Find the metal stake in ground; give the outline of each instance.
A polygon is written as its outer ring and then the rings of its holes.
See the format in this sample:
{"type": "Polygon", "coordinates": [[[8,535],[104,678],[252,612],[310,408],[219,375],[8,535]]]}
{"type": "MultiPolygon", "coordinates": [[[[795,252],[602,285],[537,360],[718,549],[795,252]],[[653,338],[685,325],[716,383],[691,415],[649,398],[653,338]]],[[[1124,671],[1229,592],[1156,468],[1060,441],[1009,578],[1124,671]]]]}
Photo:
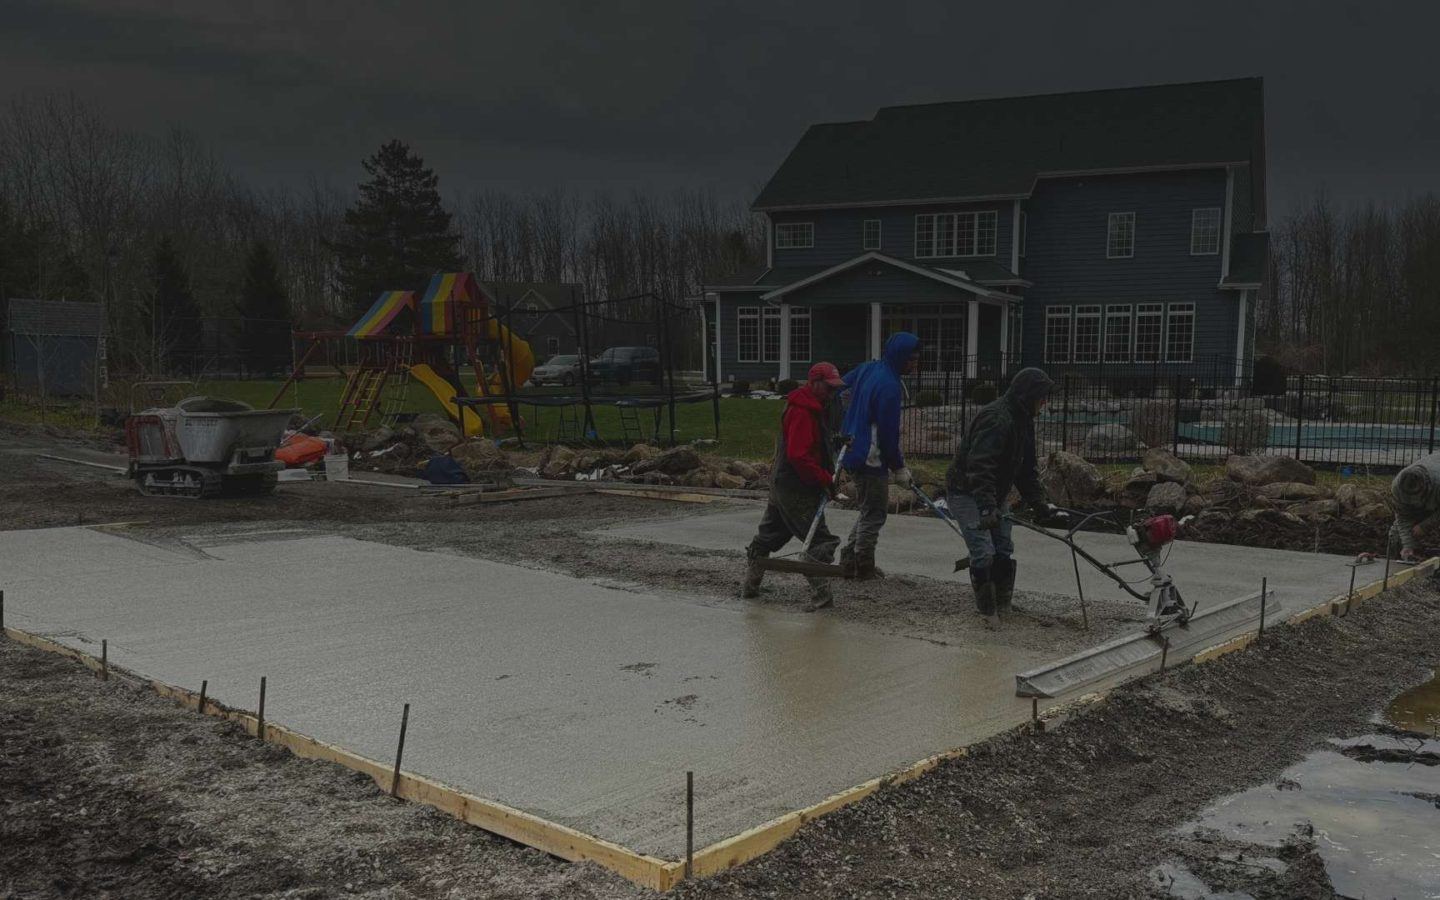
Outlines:
{"type": "Polygon", "coordinates": [[[694,833],[694,804],[693,771],[687,771],[686,776],[686,852],[684,872],[684,876],[687,880],[693,877],[694,833]]]}
{"type": "Polygon", "coordinates": [[[102,655],[101,659],[102,665],[102,680],[108,681],[108,640],[102,639],[102,655]]]}
{"type": "Polygon", "coordinates": [[[397,796],[406,733],[408,724],[409,703],[405,703],[403,707],[401,724],[390,790],[392,796],[397,796]]]}
{"type": "Polygon", "coordinates": [[[208,685],[208,680],[202,680],[202,684],[199,696],[199,700],[197,710],[200,714],[204,715],[205,709],[208,685]]]}
{"type": "Polygon", "coordinates": [[[1076,549],[1072,542],[1071,548],[1072,558],[1072,563],[1076,580],[1080,606],[1082,615],[1082,625],[1085,630],[1088,630],[1088,612],[1083,587],[1078,568],[1078,555],[1076,549]]]}
{"type": "Polygon", "coordinates": [[[0,589],[0,637],[4,637],[4,591],[0,589]]]}
{"type": "Polygon", "coordinates": [[[257,736],[263,743],[265,722],[264,716],[266,693],[266,677],[262,676],[260,682],[259,700],[257,714],[257,736]]]}
{"type": "Polygon", "coordinates": [[[1385,569],[1382,584],[1382,592],[1388,591],[1388,582],[1390,571],[1391,557],[1394,543],[1393,539],[1393,535],[1387,532],[1387,537],[1385,557],[1385,569]]]}
{"type": "Polygon", "coordinates": [[[1262,584],[1259,625],[1258,634],[1263,636],[1265,628],[1266,609],[1268,589],[1268,577],[1262,577],[1262,584]]]}

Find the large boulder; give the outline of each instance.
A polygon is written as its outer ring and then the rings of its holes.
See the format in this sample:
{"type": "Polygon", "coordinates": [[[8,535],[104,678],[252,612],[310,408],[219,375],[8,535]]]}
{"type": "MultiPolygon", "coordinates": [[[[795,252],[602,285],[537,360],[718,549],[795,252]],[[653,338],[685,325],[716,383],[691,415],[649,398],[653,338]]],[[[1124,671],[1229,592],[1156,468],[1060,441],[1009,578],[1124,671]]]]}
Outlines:
{"type": "Polygon", "coordinates": [[[1171,444],[1175,438],[1176,418],[1175,402],[1167,399],[1136,400],[1130,411],[1130,428],[1141,442],[1148,447],[1156,447],[1171,444]]]}
{"type": "Polygon", "coordinates": [[[1140,448],[1140,441],[1132,430],[1120,424],[1104,424],[1091,427],[1086,433],[1084,441],[1084,449],[1087,454],[1096,455],[1117,455],[1132,454],[1140,448]]]}
{"type": "Polygon", "coordinates": [[[1339,505],[1336,501],[1328,499],[1318,499],[1305,502],[1297,503],[1289,507],[1287,511],[1295,515],[1312,520],[1320,520],[1332,518],[1339,513],[1339,505]]]}
{"type": "Polygon", "coordinates": [[[1127,493],[1139,496],[1147,496],[1152,488],[1161,481],[1158,474],[1140,469],[1135,469],[1123,484],[1123,490],[1127,493]]]}
{"type": "Polygon", "coordinates": [[[713,480],[715,487],[727,489],[740,489],[746,487],[747,479],[739,475],[726,471],[722,471],[714,474],[713,480]]]}
{"type": "Polygon", "coordinates": [[[701,467],[702,462],[698,454],[689,447],[676,447],[665,451],[655,457],[636,464],[633,470],[636,475],[644,475],[655,472],[673,476],[684,476],[701,467]]]}
{"type": "Polygon", "coordinates": [[[1351,514],[1355,518],[1361,521],[1373,524],[1382,524],[1392,521],[1393,513],[1387,504],[1381,503],[1373,503],[1360,508],[1351,514]]]}
{"type": "Polygon", "coordinates": [[[1226,461],[1226,473],[1229,478],[1254,487],[1281,482],[1291,482],[1314,484],[1316,480],[1314,471],[1302,463],[1290,457],[1278,456],[1232,455],[1226,461]]]}
{"type": "Polygon", "coordinates": [[[1188,497],[1181,511],[1183,515],[1190,516],[1197,516],[1207,510],[1211,505],[1211,500],[1204,496],[1199,494],[1195,494],[1188,497]]]}
{"type": "Polygon", "coordinates": [[[1388,499],[1388,492],[1380,488],[1368,487],[1351,482],[1340,485],[1335,492],[1335,499],[1345,513],[1353,513],[1367,506],[1374,504],[1385,505],[1388,499]]]}
{"type": "Polygon", "coordinates": [[[1256,492],[1259,496],[1272,500],[1293,501],[1312,501],[1329,498],[1329,492],[1321,486],[1299,482],[1277,482],[1260,486],[1256,492]]]}
{"type": "Polygon", "coordinates": [[[548,479],[568,480],[574,478],[575,468],[576,452],[567,447],[556,445],[549,448],[546,453],[542,456],[539,467],[541,476],[548,479]]]}
{"type": "Polygon", "coordinates": [[[483,474],[490,475],[498,474],[507,475],[513,470],[513,466],[507,454],[492,441],[482,438],[467,441],[456,445],[451,449],[450,453],[472,477],[483,474]]]}
{"type": "Polygon", "coordinates": [[[1155,484],[1150,490],[1146,498],[1145,507],[1153,511],[1162,511],[1174,513],[1180,513],[1184,508],[1187,500],[1187,496],[1184,486],[1175,482],[1165,481],[1155,484]]]}
{"type": "Polygon", "coordinates": [[[1270,422],[1262,412],[1254,409],[1241,408],[1228,410],[1223,421],[1220,438],[1222,444],[1234,454],[1247,454],[1264,449],[1269,446],[1270,422]]]}
{"type": "Polygon", "coordinates": [[[625,463],[632,465],[647,460],[652,459],[661,453],[660,449],[651,444],[639,443],[633,446],[625,453],[623,458],[625,463]]]}
{"type": "Polygon", "coordinates": [[[459,428],[449,420],[438,415],[426,413],[417,417],[412,425],[416,433],[427,447],[434,452],[443,453],[462,441],[462,437],[459,428]]]}
{"type": "Polygon", "coordinates": [[[395,443],[397,439],[395,431],[383,424],[362,436],[360,449],[365,452],[372,452],[382,449],[395,443]]]}
{"type": "Polygon", "coordinates": [[[1089,508],[1105,496],[1105,482],[1098,469],[1080,456],[1063,451],[1056,451],[1050,455],[1046,468],[1042,476],[1042,482],[1050,499],[1057,504],[1073,508],[1089,508]]]}
{"type": "Polygon", "coordinates": [[[1160,480],[1184,485],[1189,483],[1192,475],[1190,466],[1168,451],[1158,448],[1151,448],[1145,452],[1142,458],[1142,466],[1145,471],[1156,474],[1160,480]]]}
{"type": "Polygon", "coordinates": [[[754,482],[759,478],[759,474],[755,466],[743,460],[734,459],[725,464],[724,470],[727,474],[738,477],[744,482],[754,482]]]}

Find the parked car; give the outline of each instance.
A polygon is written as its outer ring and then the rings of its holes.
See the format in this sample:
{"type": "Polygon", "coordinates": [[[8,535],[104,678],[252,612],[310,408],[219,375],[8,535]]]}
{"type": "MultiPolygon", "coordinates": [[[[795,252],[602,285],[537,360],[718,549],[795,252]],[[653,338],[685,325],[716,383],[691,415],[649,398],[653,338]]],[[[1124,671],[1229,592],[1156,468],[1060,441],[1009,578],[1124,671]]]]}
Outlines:
{"type": "Polygon", "coordinates": [[[541,365],[534,368],[530,378],[531,383],[536,386],[551,384],[558,384],[568,386],[577,383],[581,367],[581,361],[579,355],[555,355],[541,365]]]}
{"type": "Polygon", "coordinates": [[[655,384],[661,383],[661,370],[658,349],[647,347],[614,347],[606,349],[597,357],[590,361],[590,373],[592,381],[612,381],[625,386],[635,380],[647,380],[655,384]]]}

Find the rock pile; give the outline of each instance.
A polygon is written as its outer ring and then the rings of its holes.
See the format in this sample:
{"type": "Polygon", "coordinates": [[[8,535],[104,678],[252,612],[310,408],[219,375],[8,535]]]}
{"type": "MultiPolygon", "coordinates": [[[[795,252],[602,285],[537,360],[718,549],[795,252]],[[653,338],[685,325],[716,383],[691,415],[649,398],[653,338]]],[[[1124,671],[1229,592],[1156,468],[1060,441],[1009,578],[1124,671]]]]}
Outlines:
{"type": "Polygon", "coordinates": [[[537,468],[542,477],[558,480],[610,480],[646,484],[733,489],[762,489],[768,485],[769,467],[736,459],[701,457],[692,446],[680,446],[663,450],[647,444],[638,444],[623,452],[604,450],[576,450],[558,445],[549,447],[542,453],[537,468]]]}

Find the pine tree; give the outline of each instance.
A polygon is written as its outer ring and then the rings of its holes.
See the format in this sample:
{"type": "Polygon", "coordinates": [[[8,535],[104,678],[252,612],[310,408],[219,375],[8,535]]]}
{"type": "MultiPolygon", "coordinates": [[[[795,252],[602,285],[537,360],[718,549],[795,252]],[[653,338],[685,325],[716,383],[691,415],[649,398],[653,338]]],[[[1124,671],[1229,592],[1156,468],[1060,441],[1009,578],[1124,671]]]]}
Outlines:
{"type": "Polygon", "coordinates": [[[391,140],[363,164],[370,178],[359,186],[360,198],[346,213],[341,239],[337,244],[340,292],[357,311],[367,308],[382,290],[422,290],[434,272],[456,269],[462,264],[458,253],[458,236],[452,229],[451,215],[443,208],[437,186],[439,177],[403,141],[391,140]]]}
{"type": "Polygon", "coordinates": [[[281,283],[276,261],[268,245],[264,241],[256,240],[247,256],[239,310],[241,321],[241,348],[246,367],[269,374],[287,365],[291,357],[290,334],[290,308],[288,299],[281,283]]]}
{"type": "Polygon", "coordinates": [[[171,238],[166,234],[157,242],[151,261],[150,271],[151,293],[148,319],[149,335],[157,369],[162,371],[193,370],[203,349],[203,323],[199,307],[192,294],[189,275],[178,255],[171,238]]]}

